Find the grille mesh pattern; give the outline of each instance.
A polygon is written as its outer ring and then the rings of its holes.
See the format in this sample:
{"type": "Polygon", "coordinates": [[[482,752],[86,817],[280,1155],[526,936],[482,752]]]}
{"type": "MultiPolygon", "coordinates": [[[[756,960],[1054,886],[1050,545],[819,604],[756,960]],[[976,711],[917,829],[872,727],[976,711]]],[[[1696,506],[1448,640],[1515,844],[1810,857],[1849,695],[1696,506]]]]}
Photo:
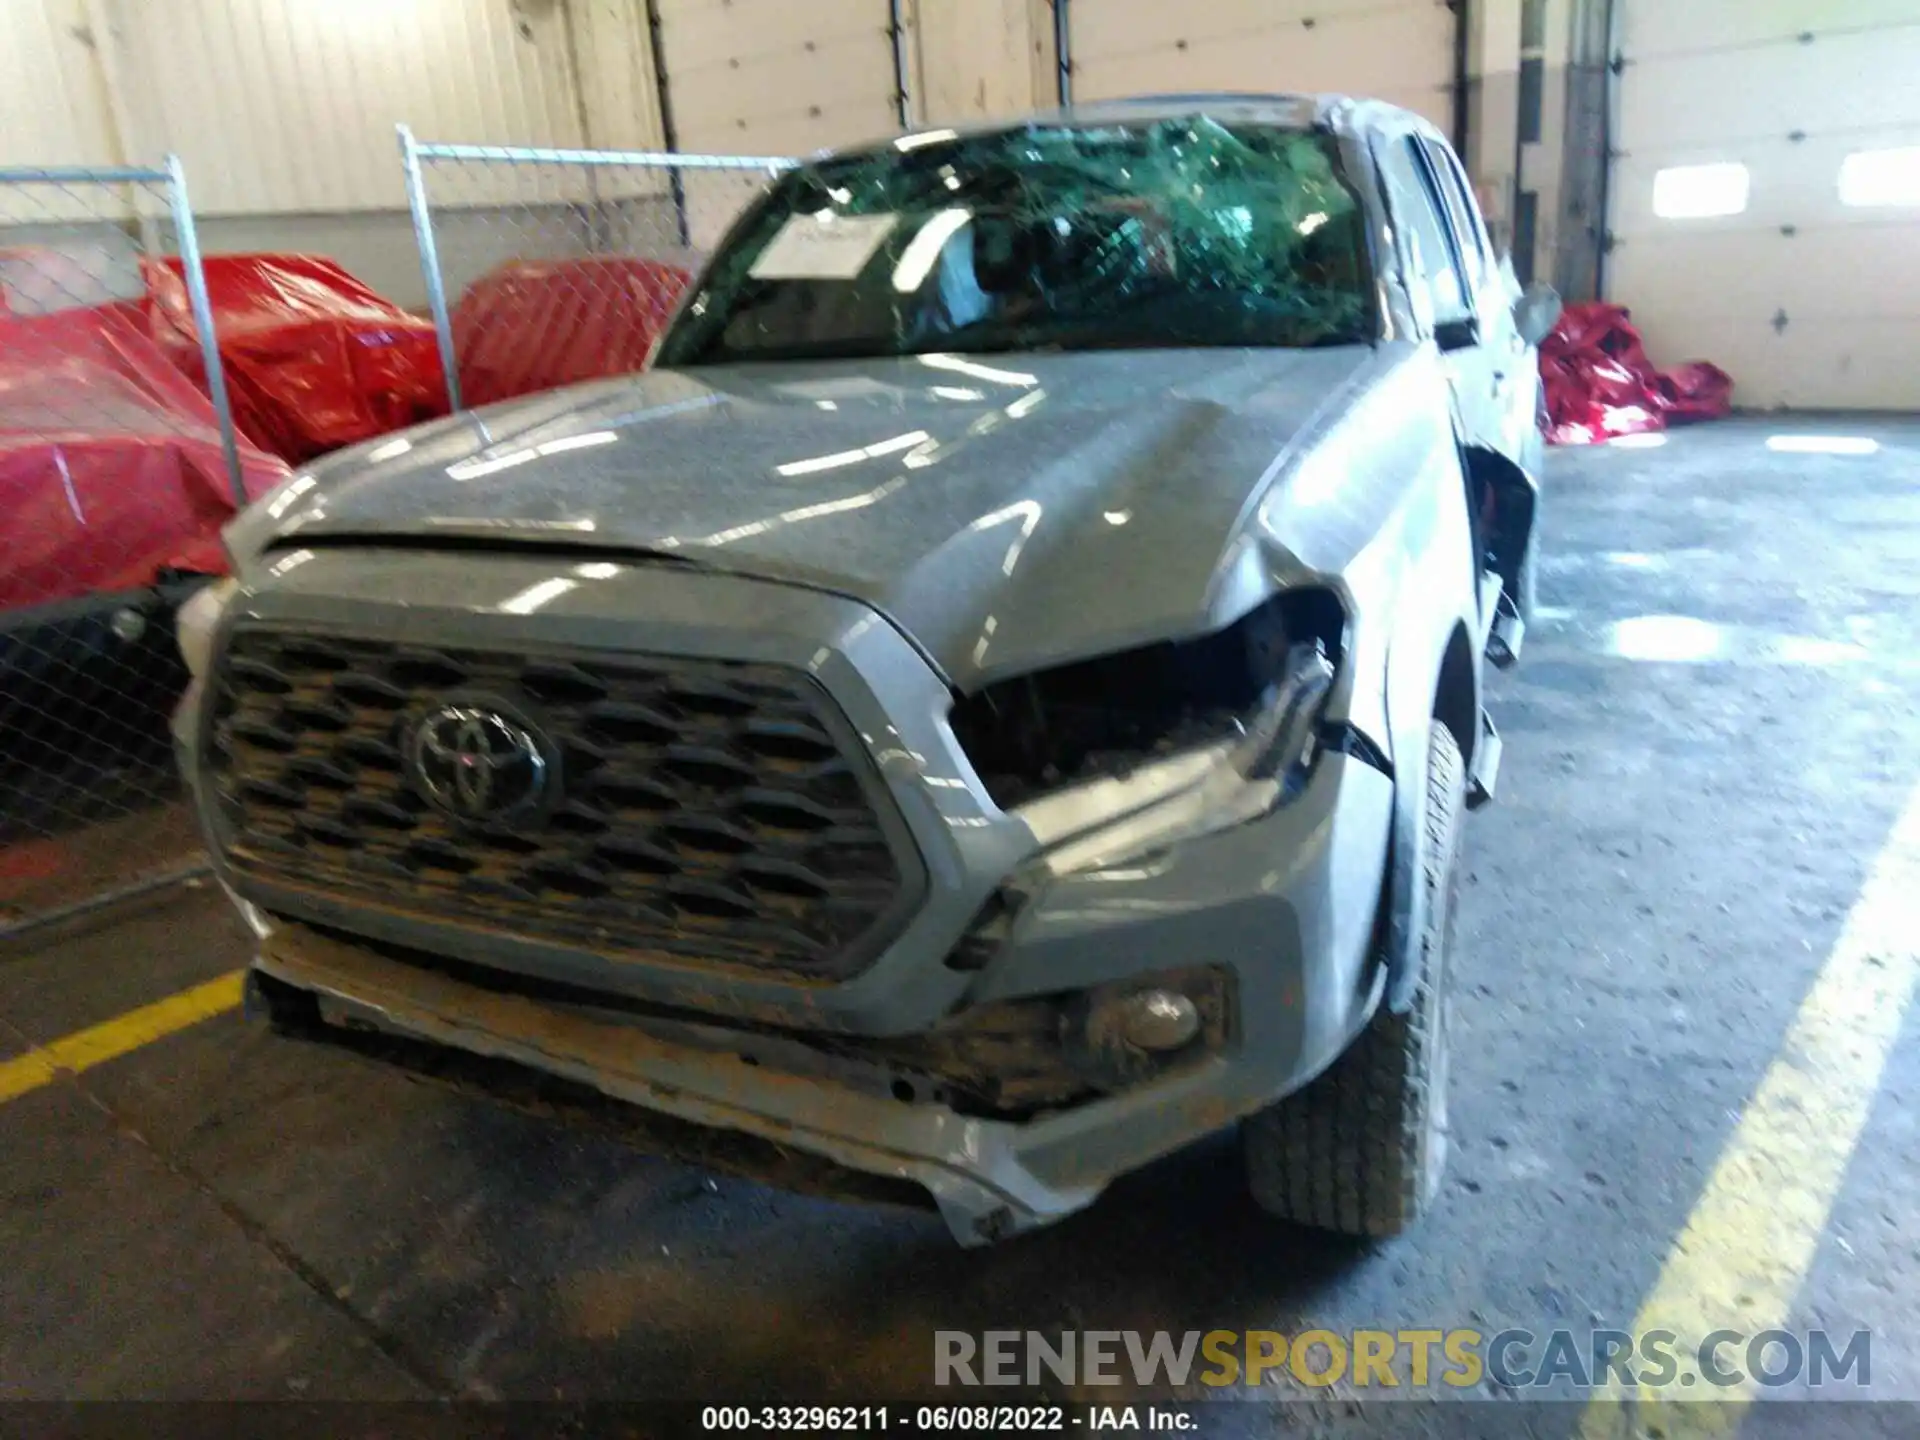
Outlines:
{"type": "Polygon", "coordinates": [[[609,951],[667,955],[827,981],[862,968],[916,898],[883,819],[836,734],[826,697],[800,671],[756,663],[653,657],[526,657],[244,629],[235,633],[219,667],[207,757],[225,842],[237,867],[266,879],[609,951]],[[468,827],[427,804],[408,777],[403,757],[411,722],[442,704],[496,699],[532,718],[559,752],[559,802],[542,815],[468,827]]]}

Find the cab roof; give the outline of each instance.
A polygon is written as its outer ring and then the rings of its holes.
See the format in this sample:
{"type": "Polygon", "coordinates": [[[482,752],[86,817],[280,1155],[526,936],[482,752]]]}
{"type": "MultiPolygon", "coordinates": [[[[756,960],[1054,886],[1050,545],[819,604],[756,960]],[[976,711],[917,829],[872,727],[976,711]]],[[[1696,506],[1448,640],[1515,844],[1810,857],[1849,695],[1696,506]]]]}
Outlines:
{"type": "Polygon", "coordinates": [[[1384,101],[1337,94],[1266,94],[1239,92],[1191,92],[1108,99],[954,126],[925,126],[892,139],[832,148],[808,158],[812,160],[865,153],[892,143],[905,150],[954,138],[984,136],[1037,126],[1069,128],[1147,122],[1205,116],[1228,125],[1240,124],[1302,130],[1320,129],[1344,135],[1417,132],[1443,141],[1446,136],[1423,115],[1384,101]]]}

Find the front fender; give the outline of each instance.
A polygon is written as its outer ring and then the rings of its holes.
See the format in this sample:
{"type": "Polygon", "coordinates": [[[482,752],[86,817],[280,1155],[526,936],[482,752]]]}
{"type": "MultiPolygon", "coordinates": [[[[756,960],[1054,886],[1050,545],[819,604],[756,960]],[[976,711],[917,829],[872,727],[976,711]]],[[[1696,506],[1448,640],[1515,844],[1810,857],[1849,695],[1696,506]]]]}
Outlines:
{"type": "Polygon", "coordinates": [[[1456,452],[1448,448],[1433,458],[1430,477],[1415,490],[1414,510],[1403,533],[1404,582],[1398,590],[1387,664],[1386,705],[1395,791],[1386,897],[1385,962],[1388,972],[1386,1003],[1397,1014],[1410,1007],[1419,979],[1419,944],[1426,925],[1426,805],[1432,720],[1446,718],[1470,767],[1477,738],[1481,699],[1481,669],[1473,640],[1478,603],[1464,476],[1456,452]]]}

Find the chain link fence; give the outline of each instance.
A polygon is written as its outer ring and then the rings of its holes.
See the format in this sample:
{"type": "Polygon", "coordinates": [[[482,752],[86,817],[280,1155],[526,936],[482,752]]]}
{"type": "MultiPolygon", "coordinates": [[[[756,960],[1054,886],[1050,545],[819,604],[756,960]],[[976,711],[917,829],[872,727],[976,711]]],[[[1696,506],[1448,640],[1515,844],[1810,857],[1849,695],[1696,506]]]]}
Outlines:
{"type": "Polygon", "coordinates": [[[417,142],[403,125],[400,141],[416,238],[453,405],[468,408],[562,385],[638,370],[693,274],[736,217],[791,161],[784,158],[490,147],[417,142]]]}
{"type": "Polygon", "coordinates": [[[286,469],[235,435],[184,180],[176,161],[161,169],[0,169],[0,938],[196,870],[199,847],[172,762],[167,720],[187,679],[172,637],[177,606],[222,565],[218,529],[246,496],[274,483],[286,469]]]}

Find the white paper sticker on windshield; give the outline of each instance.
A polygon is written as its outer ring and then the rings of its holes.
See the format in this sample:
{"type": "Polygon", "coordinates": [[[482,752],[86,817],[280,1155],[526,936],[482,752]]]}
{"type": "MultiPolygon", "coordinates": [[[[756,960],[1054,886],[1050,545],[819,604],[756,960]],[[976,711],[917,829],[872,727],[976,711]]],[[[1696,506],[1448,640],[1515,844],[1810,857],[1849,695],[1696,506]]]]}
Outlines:
{"type": "Polygon", "coordinates": [[[898,221],[897,215],[839,216],[830,214],[824,219],[816,214],[796,215],[789,219],[752,265],[750,275],[758,279],[827,279],[848,280],[855,279],[898,221]]]}

